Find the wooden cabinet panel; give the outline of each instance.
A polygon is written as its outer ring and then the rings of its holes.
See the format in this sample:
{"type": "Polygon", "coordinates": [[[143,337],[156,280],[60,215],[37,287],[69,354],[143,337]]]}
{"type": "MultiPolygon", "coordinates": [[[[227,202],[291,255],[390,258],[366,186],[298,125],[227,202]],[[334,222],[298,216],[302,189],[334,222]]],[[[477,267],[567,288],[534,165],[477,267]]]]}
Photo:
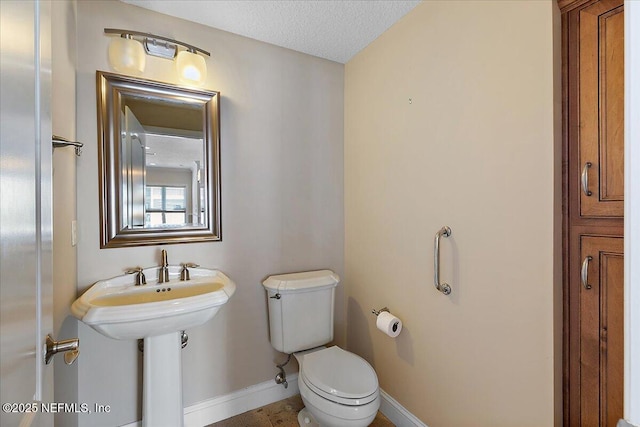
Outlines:
{"type": "Polygon", "coordinates": [[[563,305],[563,377],[564,425],[573,427],[614,426],[623,413],[623,284],[624,130],[624,23],[623,0],[558,0],[562,12],[563,84],[563,305]],[[582,268],[584,264],[588,278],[587,286],[582,283],[582,268]],[[587,265],[584,261],[587,256],[592,257],[587,265]]]}
{"type": "Polygon", "coordinates": [[[580,427],[614,427],[623,414],[623,293],[623,237],[600,237],[582,236],[580,249],[583,269],[580,285],[580,427]]]}
{"type": "Polygon", "coordinates": [[[622,0],[601,0],[579,11],[578,24],[579,106],[579,150],[582,191],[580,195],[580,212],[583,217],[622,217],[624,206],[624,173],[623,169],[624,135],[624,22],[622,0]]]}

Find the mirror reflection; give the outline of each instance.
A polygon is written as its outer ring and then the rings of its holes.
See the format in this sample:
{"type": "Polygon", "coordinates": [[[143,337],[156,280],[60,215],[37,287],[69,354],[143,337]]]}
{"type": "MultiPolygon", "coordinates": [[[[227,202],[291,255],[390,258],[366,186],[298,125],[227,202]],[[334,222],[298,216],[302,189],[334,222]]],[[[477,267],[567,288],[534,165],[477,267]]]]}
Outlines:
{"type": "Polygon", "coordinates": [[[217,93],[174,87],[164,84],[99,72],[99,104],[102,129],[101,176],[103,194],[103,247],[209,240],[219,240],[219,197],[218,124],[217,93]]]}
{"type": "Polygon", "coordinates": [[[204,151],[202,129],[202,112],[194,108],[177,107],[169,104],[128,97],[123,97],[125,131],[121,134],[123,198],[123,228],[136,227],[155,228],[205,224],[205,211],[204,189],[202,179],[203,172],[204,151]],[[159,122],[165,110],[176,113],[166,115],[167,121],[159,122]]]}

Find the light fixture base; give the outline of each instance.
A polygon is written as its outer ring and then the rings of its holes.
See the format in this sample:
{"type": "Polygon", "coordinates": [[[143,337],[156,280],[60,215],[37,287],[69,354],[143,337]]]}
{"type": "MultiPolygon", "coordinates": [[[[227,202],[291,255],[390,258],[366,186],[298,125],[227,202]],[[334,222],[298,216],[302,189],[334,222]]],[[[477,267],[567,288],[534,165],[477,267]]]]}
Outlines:
{"type": "Polygon", "coordinates": [[[150,55],[172,60],[176,57],[178,49],[177,50],[177,45],[165,41],[161,41],[151,38],[145,38],[143,43],[146,53],[150,55]]]}

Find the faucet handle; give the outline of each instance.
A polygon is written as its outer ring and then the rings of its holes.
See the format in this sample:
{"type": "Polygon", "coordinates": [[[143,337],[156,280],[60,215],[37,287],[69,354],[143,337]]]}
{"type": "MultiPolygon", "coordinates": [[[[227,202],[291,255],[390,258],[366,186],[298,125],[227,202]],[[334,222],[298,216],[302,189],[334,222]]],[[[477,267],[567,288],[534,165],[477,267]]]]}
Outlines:
{"type": "Polygon", "coordinates": [[[136,286],[145,285],[146,283],[146,278],[143,272],[143,268],[138,266],[138,267],[133,268],[125,270],[126,275],[127,274],[136,274],[135,280],[135,284],[136,286]]]}
{"type": "Polygon", "coordinates": [[[186,281],[190,280],[190,274],[188,268],[195,268],[199,267],[199,265],[194,263],[182,263],[182,269],[180,275],[180,280],[182,281],[186,281]]]}

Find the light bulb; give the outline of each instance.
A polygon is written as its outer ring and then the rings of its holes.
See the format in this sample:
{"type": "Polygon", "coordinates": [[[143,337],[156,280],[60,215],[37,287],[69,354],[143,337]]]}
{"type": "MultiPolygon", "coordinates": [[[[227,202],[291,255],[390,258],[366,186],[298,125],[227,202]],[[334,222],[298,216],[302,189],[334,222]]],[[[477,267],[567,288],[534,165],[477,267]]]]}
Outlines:
{"type": "Polygon", "coordinates": [[[179,78],[183,83],[201,85],[206,81],[207,70],[205,60],[201,55],[186,50],[178,53],[176,60],[176,66],[179,78]]]}
{"type": "Polygon", "coordinates": [[[111,66],[117,71],[126,74],[139,75],[144,71],[146,60],[146,56],[142,44],[130,37],[120,37],[112,39],[108,49],[108,55],[111,66]]]}

